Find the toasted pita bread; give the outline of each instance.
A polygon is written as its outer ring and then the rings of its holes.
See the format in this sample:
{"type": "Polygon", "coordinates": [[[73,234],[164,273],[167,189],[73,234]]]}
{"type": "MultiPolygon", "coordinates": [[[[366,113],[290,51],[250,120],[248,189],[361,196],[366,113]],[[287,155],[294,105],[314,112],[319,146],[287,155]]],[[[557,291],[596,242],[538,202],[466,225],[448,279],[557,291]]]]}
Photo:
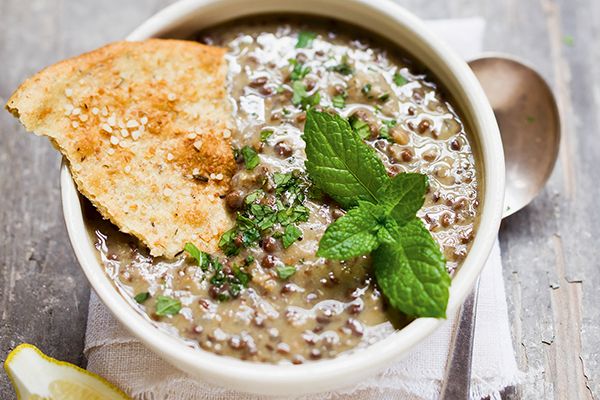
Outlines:
{"type": "Polygon", "coordinates": [[[141,42],[117,42],[72,59],[66,60],[45,69],[24,83],[9,100],[6,107],[30,131],[50,138],[55,147],[68,159],[73,177],[81,193],[91,201],[105,218],[109,219],[123,231],[134,235],[147,245],[152,255],[171,258],[183,249],[185,242],[192,242],[201,250],[209,252],[215,251],[221,235],[234,225],[219,195],[227,193],[235,167],[230,141],[231,109],[226,97],[225,80],[227,69],[223,49],[186,41],[152,39],[141,42]]]}

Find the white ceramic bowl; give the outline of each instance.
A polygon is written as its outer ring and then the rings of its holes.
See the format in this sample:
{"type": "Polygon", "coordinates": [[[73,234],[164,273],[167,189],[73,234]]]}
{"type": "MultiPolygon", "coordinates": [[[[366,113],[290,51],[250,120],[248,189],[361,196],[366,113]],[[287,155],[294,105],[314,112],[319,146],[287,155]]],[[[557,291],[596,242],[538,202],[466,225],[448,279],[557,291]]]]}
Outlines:
{"type": "MultiPolygon", "coordinates": [[[[183,0],[168,7],[148,20],[128,36],[127,40],[141,40],[152,37],[185,38],[198,30],[233,18],[263,13],[301,13],[329,17],[359,25],[396,43],[430,70],[452,95],[464,121],[470,127],[474,150],[479,156],[479,167],[483,177],[479,187],[482,200],[480,226],[468,256],[452,282],[448,307],[449,316],[458,308],[474,284],[490,252],[498,231],[502,213],[504,193],[504,161],[500,137],[495,118],[483,91],[472,72],[454,51],[436,37],[422,21],[391,1],[381,0],[183,0]]],[[[277,365],[252,363],[199,350],[194,350],[180,340],[155,328],[122,297],[104,273],[96,258],[95,250],[87,235],[78,194],[67,167],[63,163],[61,174],[61,184],[63,207],[68,232],[77,258],[91,285],[107,307],[124,326],[150,349],[179,368],[223,387],[264,394],[303,394],[339,388],[356,382],[380,371],[431,334],[444,320],[420,318],[383,340],[368,347],[337,358],[297,365],[277,365]]]]}

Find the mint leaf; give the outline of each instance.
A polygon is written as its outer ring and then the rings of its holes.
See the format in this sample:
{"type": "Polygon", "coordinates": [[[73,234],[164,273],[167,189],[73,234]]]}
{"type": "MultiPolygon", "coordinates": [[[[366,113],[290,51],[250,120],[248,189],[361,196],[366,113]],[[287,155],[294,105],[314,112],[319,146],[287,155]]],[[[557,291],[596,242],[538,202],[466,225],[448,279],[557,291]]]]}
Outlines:
{"type": "Polygon", "coordinates": [[[241,151],[242,155],[243,155],[247,170],[252,171],[259,163],[259,159],[258,155],[255,150],[254,150],[249,146],[244,146],[241,151]]]}
{"type": "Polygon", "coordinates": [[[181,305],[180,301],[164,296],[160,295],[158,297],[156,309],[156,315],[161,316],[177,314],[181,310],[181,305]]]}
{"type": "Polygon", "coordinates": [[[391,231],[396,240],[394,244],[383,243],[372,254],[375,275],[379,286],[388,298],[392,306],[409,315],[425,317],[445,318],[451,280],[445,267],[446,261],[439,248],[429,232],[418,217],[415,217],[404,226],[391,231]]]}
{"type": "Polygon", "coordinates": [[[336,221],[329,225],[319,243],[319,248],[316,254],[319,257],[324,257],[329,259],[346,260],[369,253],[379,246],[378,232],[383,226],[383,208],[371,203],[360,201],[359,207],[351,209],[343,216],[336,221]]]}
{"type": "Polygon", "coordinates": [[[295,267],[291,266],[277,266],[276,268],[278,275],[281,279],[286,279],[295,273],[296,271],[295,267]]]}
{"type": "Polygon", "coordinates": [[[302,236],[302,232],[300,229],[293,225],[288,225],[286,228],[284,233],[282,237],[282,240],[284,248],[287,248],[291,246],[296,240],[302,236]]]}
{"type": "Polygon", "coordinates": [[[396,221],[399,226],[403,226],[414,218],[417,212],[423,205],[425,200],[424,195],[428,186],[428,179],[426,175],[415,173],[401,173],[390,179],[386,180],[378,191],[376,196],[384,208],[386,213],[389,213],[396,221]]]}
{"type": "Polygon", "coordinates": [[[149,297],[149,293],[145,292],[144,292],[137,294],[134,298],[134,299],[137,303],[141,303],[144,301],[149,297]]]}
{"type": "Polygon", "coordinates": [[[305,163],[307,170],[317,186],[339,202],[342,207],[347,209],[358,204],[358,200],[377,202],[375,195],[385,180],[389,179],[383,163],[368,146],[363,143],[346,120],[338,115],[332,116],[325,112],[319,112],[313,109],[308,109],[304,132],[302,137],[306,144],[307,161],[305,163]]]}
{"type": "Polygon", "coordinates": [[[298,35],[298,40],[296,46],[295,44],[295,48],[304,48],[310,46],[314,40],[317,36],[315,33],[311,32],[301,31],[298,35]]]}

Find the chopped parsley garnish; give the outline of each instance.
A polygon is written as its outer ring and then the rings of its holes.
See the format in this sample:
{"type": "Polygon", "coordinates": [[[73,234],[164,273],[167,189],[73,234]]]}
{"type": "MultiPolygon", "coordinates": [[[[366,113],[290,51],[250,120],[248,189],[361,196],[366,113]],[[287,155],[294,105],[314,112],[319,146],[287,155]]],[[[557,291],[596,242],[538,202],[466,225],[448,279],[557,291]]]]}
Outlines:
{"type": "Polygon", "coordinates": [[[380,96],[379,95],[379,100],[384,102],[388,100],[389,96],[389,93],[386,93],[384,94],[380,96]]]}
{"type": "Polygon", "coordinates": [[[294,81],[293,86],[293,95],[292,100],[293,104],[297,106],[301,106],[302,109],[306,109],[311,106],[319,104],[320,96],[317,91],[313,96],[308,96],[306,90],[306,86],[300,81],[294,81]]]}
{"type": "Polygon", "coordinates": [[[188,252],[191,255],[197,260],[199,265],[203,271],[207,271],[209,266],[210,256],[206,253],[199,250],[194,244],[190,243],[186,243],[184,246],[184,250],[188,252]]]}
{"type": "Polygon", "coordinates": [[[369,139],[371,130],[369,125],[358,117],[358,115],[351,115],[348,120],[353,131],[357,133],[358,137],[363,140],[369,139]]]}
{"type": "Polygon", "coordinates": [[[372,87],[373,86],[369,83],[365,85],[364,85],[361,90],[361,93],[366,96],[370,91],[372,87]]]}
{"type": "Polygon", "coordinates": [[[415,173],[401,173],[390,179],[383,163],[352,127],[349,122],[338,115],[332,116],[327,113],[308,109],[303,138],[306,143],[306,170],[317,186],[339,203],[348,212],[328,227],[319,244],[317,256],[333,259],[344,260],[371,253],[377,283],[392,306],[409,315],[425,317],[445,318],[451,280],[446,269],[446,260],[430,233],[416,213],[424,203],[424,195],[428,186],[427,176],[415,173]]]}
{"type": "Polygon", "coordinates": [[[397,86],[401,86],[407,83],[407,79],[403,76],[397,73],[395,73],[394,76],[394,81],[397,86]]]}
{"type": "Polygon", "coordinates": [[[278,276],[282,279],[286,279],[292,275],[296,272],[296,268],[292,266],[277,266],[276,268],[278,276]]]}
{"type": "Polygon", "coordinates": [[[219,262],[219,258],[210,259],[210,264],[214,272],[213,276],[209,279],[209,283],[221,289],[216,298],[220,301],[227,301],[232,297],[234,298],[238,296],[242,289],[248,287],[248,283],[252,278],[251,274],[245,272],[244,268],[250,265],[254,262],[254,258],[250,256],[245,259],[243,264],[239,266],[234,262],[232,272],[226,273],[223,270],[223,264],[219,262]],[[225,284],[229,284],[226,287],[225,284]]]}
{"type": "Polygon", "coordinates": [[[149,293],[145,292],[144,292],[137,294],[134,298],[134,299],[137,303],[141,303],[144,301],[149,297],[149,293]]]}
{"type": "Polygon", "coordinates": [[[332,70],[342,75],[350,75],[354,73],[354,68],[351,67],[348,63],[348,58],[345,54],[342,58],[342,62],[338,65],[333,67],[332,70]]]}
{"type": "Polygon", "coordinates": [[[285,232],[275,232],[270,236],[282,239],[286,248],[301,236],[302,232],[293,224],[308,220],[309,210],[303,205],[311,184],[298,170],[290,173],[277,173],[273,175],[274,194],[268,196],[262,188],[246,196],[243,208],[238,214],[235,227],[224,233],[220,239],[219,246],[228,257],[236,256],[243,248],[256,246],[259,240],[275,230],[281,229],[285,232]]]}
{"type": "Polygon", "coordinates": [[[242,155],[243,155],[246,166],[247,171],[252,171],[259,163],[259,159],[258,155],[254,149],[253,149],[249,146],[244,146],[241,151],[242,155]]]}
{"type": "Polygon", "coordinates": [[[316,34],[312,32],[302,31],[298,33],[298,40],[295,46],[297,48],[301,48],[310,47],[317,36],[316,34]]]}
{"type": "Polygon", "coordinates": [[[535,117],[529,116],[528,115],[527,120],[529,123],[534,122],[535,119],[533,118],[535,117]]]}
{"type": "Polygon", "coordinates": [[[342,94],[334,96],[332,100],[333,106],[336,108],[344,108],[345,106],[345,98],[349,97],[347,96],[349,95],[345,92],[342,93],[342,94]]]}
{"type": "Polygon", "coordinates": [[[294,225],[290,224],[286,228],[284,233],[282,237],[282,240],[284,248],[288,248],[289,247],[297,240],[302,236],[302,231],[294,225]]]}
{"type": "Polygon", "coordinates": [[[273,135],[274,131],[262,131],[261,134],[261,142],[262,142],[266,143],[267,139],[271,136],[273,135]]]}
{"type": "Polygon", "coordinates": [[[296,60],[294,59],[290,59],[289,61],[291,66],[292,64],[294,67],[290,75],[290,79],[294,81],[303,79],[311,70],[310,67],[307,67],[300,63],[296,60]]]}
{"type": "Polygon", "coordinates": [[[394,128],[398,121],[394,120],[389,120],[391,121],[383,121],[384,126],[381,127],[379,131],[379,137],[391,141],[393,141],[393,139],[390,135],[389,130],[393,128],[394,128]]]}
{"type": "Polygon", "coordinates": [[[156,315],[161,316],[171,315],[178,314],[181,308],[181,302],[172,298],[161,295],[159,295],[157,299],[156,310],[156,315]]]}

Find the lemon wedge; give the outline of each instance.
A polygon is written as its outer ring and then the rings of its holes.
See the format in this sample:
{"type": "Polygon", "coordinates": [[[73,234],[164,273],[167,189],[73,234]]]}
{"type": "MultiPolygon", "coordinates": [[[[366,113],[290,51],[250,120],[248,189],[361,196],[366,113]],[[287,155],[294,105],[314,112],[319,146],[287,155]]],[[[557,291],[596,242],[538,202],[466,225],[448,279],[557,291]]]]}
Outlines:
{"type": "Polygon", "coordinates": [[[98,376],[67,362],[62,362],[47,356],[34,346],[29,344],[21,344],[10,353],[5,362],[5,368],[14,385],[19,400],[131,400],[125,394],[102,378],[98,376]]]}

